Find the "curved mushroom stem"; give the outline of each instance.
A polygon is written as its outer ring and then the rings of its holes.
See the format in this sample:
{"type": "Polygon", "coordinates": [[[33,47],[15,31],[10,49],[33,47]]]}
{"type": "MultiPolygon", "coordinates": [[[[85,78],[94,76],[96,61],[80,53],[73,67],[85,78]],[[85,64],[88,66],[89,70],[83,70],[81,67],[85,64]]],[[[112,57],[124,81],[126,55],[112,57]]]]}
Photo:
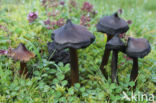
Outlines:
{"type": "Polygon", "coordinates": [[[133,66],[130,77],[130,81],[135,81],[138,75],[138,58],[133,58],[133,66]]]}
{"type": "MultiPolygon", "coordinates": [[[[106,65],[107,65],[109,58],[110,54],[110,50],[105,47],[104,56],[103,54],[102,61],[100,67],[101,72],[102,72],[106,79],[108,79],[108,75],[104,67],[106,65]]],[[[108,36],[107,43],[112,37],[113,36],[108,36]]]]}
{"type": "Polygon", "coordinates": [[[112,60],[111,65],[111,70],[112,68],[111,73],[111,77],[113,84],[115,81],[118,85],[119,83],[118,84],[117,74],[117,70],[118,56],[118,51],[117,50],[113,50],[112,60]]]}
{"type": "Polygon", "coordinates": [[[71,85],[73,85],[79,81],[79,75],[78,62],[78,58],[76,49],[72,48],[69,48],[70,53],[71,65],[70,63],[71,69],[71,85]]]}
{"type": "Polygon", "coordinates": [[[28,72],[26,67],[26,63],[22,62],[20,62],[20,67],[19,74],[22,75],[22,74],[27,75],[27,71],[28,72]]]}

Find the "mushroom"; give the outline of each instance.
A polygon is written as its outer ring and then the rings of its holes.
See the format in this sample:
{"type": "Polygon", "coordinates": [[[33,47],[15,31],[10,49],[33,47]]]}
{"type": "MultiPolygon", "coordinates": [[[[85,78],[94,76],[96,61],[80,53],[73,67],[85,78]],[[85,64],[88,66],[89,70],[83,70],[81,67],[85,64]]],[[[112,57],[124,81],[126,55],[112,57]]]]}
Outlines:
{"type": "Polygon", "coordinates": [[[118,35],[115,35],[111,40],[107,42],[106,47],[107,49],[112,50],[113,50],[112,60],[111,65],[112,71],[111,69],[111,74],[112,82],[117,82],[118,84],[117,75],[117,69],[118,57],[118,53],[120,49],[122,51],[123,50],[125,46],[124,42],[120,39],[118,35]]]}
{"type": "Polygon", "coordinates": [[[61,51],[56,49],[55,43],[53,42],[48,42],[47,46],[48,44],[48,51],[50,55],[49,58],[49,60],[51,60],[55,62],[57,65],[59,62],[63,62],[64,65],[68,63],[70,63],[70,56],[69,51],[65,50],[61,50],[61,51]]]}
{"type": "Polygon", "coordinates": [[[128,39],[127,46],[125,51],[128,56],[132,58],[133,58],[133,65],[130,77],[130,81],[135,81],[138,75],[138,58],[142,58],[148,54],[151,50],[150,44],[149,43],[146,39],[142,38],[135,38],[129,37],[128,39]]]}
{"type": "MultiPolygon", "coordinates": [[[[116,11],[113,15],[109,16],[105,16],[102,18],[100,20],[96,26],[98,32],[106,33],[107,35],[107,42],[116,34],[121,34],[127,32],[129,28],[128,25],[128,23],[117,15],[121,13],[121,9],[119,9],[117,13],[116,11]]],[[[100,67],[100,69],[107,80],[108,77],[106,72],[104,68],[105,65],[107,65],[110,54],[110,50],[105,47],[104,56],[103,54],[102,61],[100,67]]]]}
{"type": "Polygon", "coordinates": [[[27,72],[26,63],[32,58],[35,56],[32,52],[28,51],[24,44],[20,43],[18,47],[14,49],[9,49],[7,55],[8,56],[14,59],[15,60],[20,61],[20,69],[19,73],[20,75],[25,74],[26,76],[27,72]]]}
{"type": "Polygon", "coordinates": [[[74,85],[74,83],[78,82],[79,81],[79,77],[78,60],[77,49],[84,48],[85,48],[91,44],[95,40],[95,36],[91,33],[83,26],[77,25],[72,23],[71,20],[67,20],[66,24],[61,27],[57,29],[52,33],[54,36],[54,42],[56,46],[57,49],[60,50],[65,48],[69,48],[70,57],[71,73],[71,84],[74,85]]]}

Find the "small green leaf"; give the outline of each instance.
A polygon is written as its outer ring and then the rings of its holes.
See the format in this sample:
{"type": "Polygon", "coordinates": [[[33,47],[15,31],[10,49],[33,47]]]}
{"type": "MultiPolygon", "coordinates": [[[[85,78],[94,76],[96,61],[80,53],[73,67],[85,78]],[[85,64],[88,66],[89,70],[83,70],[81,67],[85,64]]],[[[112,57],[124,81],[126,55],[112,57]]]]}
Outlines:
{"type": "Polygon", "coordinates": [[[80,90],[81,92],[85,92],[85,88],[83,87],[81,87],[80,90]]]}
{"type": "Polygon", "coordinates": [[[66,86],[68,82],[69,81],[65,80],[61,82],[62,86],[66,86]]]}
{"type": "Polygon", "coordinates": [[[110,86],[111,89],[115,89],[116,87],[115,83],[112,83],[110,86]]]}
{"type": "Polygon", "coordinates": [[[51,69],[50,68],[49,73],[53,74],[57,72],[56,71],[55,69],[51,69]]]}
{"type": "Polygon", "coordinates": [[[73,88],[69,88],[68,91],[69,94],[72,95],[74,94],[74,89],[73,88]]]}
{"type": "Polygon", "coordinates": [[[65,78],[64,74],[60,73],[57,73],[57,76],[58,80],[63,80],[65,78]]]}
{"type": "Polygon", "coordinates": [[[33,84],[32,81],[28,81],[26,84],[27,86],[31,86],[33,84]]]}
{"type": "Polygon", "coordinates": [[[55,93],[55,97],[61,97],[62,93],[60,91],[56,91],[55,93]]]}
{"type": "Polygon", "coordinates": [[[59,82],[59,80],[55,78],[53,81],[53,84],[58,84],[59,82]]]}
{"type": "Polygon", "coordinates": [[[135,82],[132,81],[128,84],[132,87],[135,85],[135,82]]]}
{"type": "Polygon", "coordinates": [[[80,88],[80,84],[78,83],[77,82],[74,86],[78,89],[80,88]]]}

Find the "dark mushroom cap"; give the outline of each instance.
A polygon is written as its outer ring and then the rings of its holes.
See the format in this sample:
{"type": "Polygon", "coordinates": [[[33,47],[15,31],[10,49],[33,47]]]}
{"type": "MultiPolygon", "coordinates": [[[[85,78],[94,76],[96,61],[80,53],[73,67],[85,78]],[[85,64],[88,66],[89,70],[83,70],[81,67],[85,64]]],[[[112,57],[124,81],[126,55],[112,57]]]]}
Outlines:
{"type": "Polygon", "coordinates": [[[70,48],[76,48],[74,49],[84,48],[88,46],[95,40],[95,36],[91,33],[83,26],[78,25],[74,24],[69,20],[67,20],[67,23],[63,26],[57,29],[52,33],[54,36],[54,41],[57,46],[57,49],[70,48]]]}
{"type": "Polygon", "coordinates": [[[130,37],[129,36],[126,50],[126,54],[130,57],[134,58],[138,58],[138,57],[142,58],[148,54],[151,50],[150,44],[149,44],[148,40],[147,40],[143,38],[134,38],[130,37]]]}
{"type": "Polygon", "coordinates": [[[60,61],[61,62],[65,65],[65,64],[70,63],[70,56],[69,51],[65,50],[57,50],[54,42],[50,42],[46,45],[48,45],[48,51],[50,55],[50,60],[55,62],[57,65],[60,61]],[[51,56],[52,54],[52,58],[51,56]]]}
{"type": "Polygon", "coordinates": [[[114,50],[122,50],[125,46],[124,42],[117,36],[119,35],[115,35],[112,39],[107,42],[106,47],[106,48],[114,50]]]}
{"type": "Polygon", "coordinates": [[[102,18],[100,20],[96,26],[98,32],[107,33],[107,35],[114,35],[118,33],[119,34],[126,32],[127,32],[128,28],[129,30],[128,23],[126,21],[119,17],[117,12],[112,15],[110,16],[105,16],[102,18]]]}
{"type": "Polygon", "coordinates": [[[8,54],[7,55],[15,60],[18,60],[22,62],[27,62],[32,58],[35,56],[32,52],[28,51],[24,44],[20,43],[18,47],[14,49],[10,49],[8,50],[8,54]]]}

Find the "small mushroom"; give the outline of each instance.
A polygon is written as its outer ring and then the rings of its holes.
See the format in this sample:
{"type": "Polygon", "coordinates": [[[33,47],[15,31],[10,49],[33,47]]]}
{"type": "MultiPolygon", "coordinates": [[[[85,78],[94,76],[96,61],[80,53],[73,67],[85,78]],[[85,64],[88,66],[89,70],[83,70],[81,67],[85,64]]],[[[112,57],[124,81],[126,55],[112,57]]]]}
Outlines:
{"type": "Polygon", "coordinates": [[[15,60],[20,61],[20,69],[19,73],[20,75],[25,74],[26,76],[27,72],[26,63],[32,58],[35,56],[32,52],[28,51],[24,44],[20,43],[18,47],[14,49],[9,49],[7,55],[8,56],[14,59],[15,60]]]}
{"type": "Polygon", "coordinates": [[[148,54],[151,50],[150,44],[149,43],[146,39],[142,38],[135,38],[129,37],[128,40],[127,46],[126,51],[125,49],[127,55],[132,58],[133,58],[133,65],[131,73],[130,78],[131,81],[135,81],[138,75],[138,58],[142,58],[148,54]]]}
{"type": "MultiPolygon", "coordinates": [[[[123,19],[118,16],[118,13],[122,10],[120,9],[119,8],[119,12],[115,12],[113,15],[109,16],[105,16],[102,18],[100,20],[96,26],[98,32],[106,33],[107,35],[107,42],[116,34],[121,34],[127,32],[129,28],[128,23],[123,19]]],[[[100,69],[104,75],[106,79],[108,78],[107,74],[104,68],[105,65],[107,65],[110,54],[110,49],[109,51],[106,47],[104,53],[100,67],[100,69]]]]}
{"type": "Polygon", "coordinates": [[[74,85],[74,83],[78,82],[79,80],[79,75],[78,62],[77,49],[84,48],[85,48],[91,44],[95,40],[95,36],[91,33],[83,26],[77,25],[72,23],[71,20],[67,20],[66,24],[63,26],[57,29],[52,33],[54,36],[54,42],[56,46],[57,49],[60,50],[65,48],[69,48],[70,58],[71,62],[70,60],[71,68],[71,84],[74,85]]]}
{"type": "Polygon", "coordinates": [[[57,65],[60,61],[61,62],[65,65],[65,64],[70,63],[70,56],[69,51],[65,50],[57,50],[54,42],[48,42],[47,46],[48,44],[48,51],[50,55],[49,58],[49,60],[51,60],[55,62],[57,65]]]}
{"type": "Polygon", "coordinates": [[[108,49],[113,50],[112,60],[111,65],[112,71],[111,69],[111,74],[112,82],[116,82],[119,83],[117,79],[117,68],[118,58],[118,54],[119,50],[123,50],[125,45],[123,41],[120,39],[118,35],[115,35],[111,40],[107,42],[106,47],[108,49]]]}

